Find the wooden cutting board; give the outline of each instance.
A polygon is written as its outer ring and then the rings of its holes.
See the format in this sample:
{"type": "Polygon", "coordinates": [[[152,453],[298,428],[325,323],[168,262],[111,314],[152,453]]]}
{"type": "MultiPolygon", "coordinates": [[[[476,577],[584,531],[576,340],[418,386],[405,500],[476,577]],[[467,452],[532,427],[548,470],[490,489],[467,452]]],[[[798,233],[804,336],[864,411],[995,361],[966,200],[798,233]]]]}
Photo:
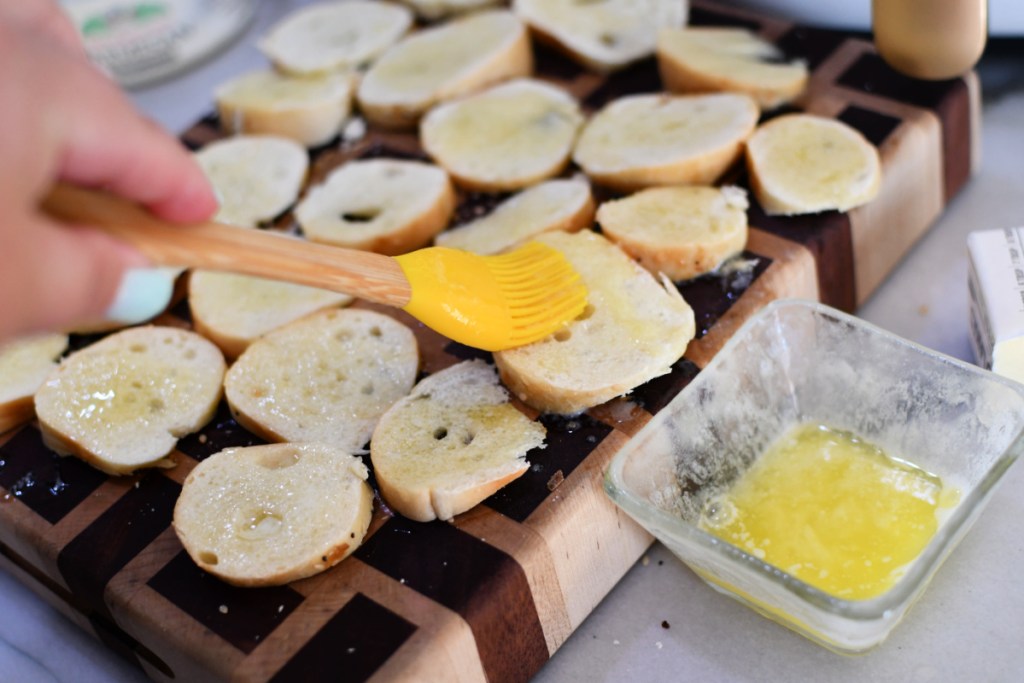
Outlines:
{"type": "MultiPolygon", "coordinates": [[[[746,255],[757,263],[747,276],[709,277],[678,285],[697,313],[699,335],[670,374],[653,380],[630,394],[572,419],[541,416],[548,431],[548,448],[529,455],[533,466],[525,476],[451,523],[415,523],[391,514],[378,498],[368,540],[354,555],[324,574],[279,588],[237,589],[206,576],[189,560],[170,527],[173,506],[185,476],[199,460],[225,447],[259,443],[232,420],[225,406],[201,433],[182,440],[173,455],[174,469],[112,479],[73,459],[61,459],[46,449],[33,425],[0,436],[0,559],[5,567],[83,628],[142,667],[155,680],[523,681],[531,678],[641,555],[652,539],[611,503],[601,489],[603,469],[618,449],[694,377],[742,322],[766,303],[780,297],[814,298],[847,310],[856,309],[922,235],[974,170],[978,146],[979,92],[975,76],[930,84],[905,78],[886,67],[868,42],[839,32],[809,28],[705,2],[693,2],[692,24],[749,26],[780,45],[788,54],[805,58],[814,71],[808,92],[797,108],[838,118],[861,130],[880,149],[885,177],[878,199],[852,212],[770,219],[755,205],[749,214],[752,229],[746,255]]],[[[617,95],[661,89],[653,59],[608,78],[589,73],[544,48],[537,48],[538,73],[573,92],[590,112],[617,95]]],[[[347,159],[380,156],[421,157],[414,136],[370,132],[365,137],[316,151],[311,183],[347,159]]],[[[403,316],[417,332],[425,374],[482,353],[449,342],[403,316]]],[[[458,214],[461,221],[490,209],[501,197],[463,194],[458,214]]],[[[212,116],[185,134],[185,142],[196,147],[222,134],[212,116]]],[[[187,306],[179,304],[159,322],[188,326],[187,306]]],[[[745,183],[742,170],[727,180],[745,183]]]]}

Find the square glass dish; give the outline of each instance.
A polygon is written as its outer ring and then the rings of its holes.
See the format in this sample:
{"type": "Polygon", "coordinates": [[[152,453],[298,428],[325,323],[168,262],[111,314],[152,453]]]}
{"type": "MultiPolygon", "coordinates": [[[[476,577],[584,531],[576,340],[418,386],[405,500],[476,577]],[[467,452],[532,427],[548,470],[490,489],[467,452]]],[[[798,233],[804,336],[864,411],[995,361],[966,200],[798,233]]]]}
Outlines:
{"type": "Polygon", "coordinates": [[[612,499],[712,586],[776,621],[839,653],[861,653],[883,641],[923,590],[932,575],[979,514],[996,485],[1024,447],[1024,386],[918,346],[841,312],[813,302],[781,301],[772,303],[745,323],[709,364],[615,456],[605,475],[605,489],[612,499]],[[697,527],[704,503],[730,486],[772,442],[797,424],[811,422],[850,432],[881,448],[889,455],[913,463],[960,490],[959,501],[940,522],[936,533],[898,581],[875,598],[849,601],[826,593],[697,527]]]}

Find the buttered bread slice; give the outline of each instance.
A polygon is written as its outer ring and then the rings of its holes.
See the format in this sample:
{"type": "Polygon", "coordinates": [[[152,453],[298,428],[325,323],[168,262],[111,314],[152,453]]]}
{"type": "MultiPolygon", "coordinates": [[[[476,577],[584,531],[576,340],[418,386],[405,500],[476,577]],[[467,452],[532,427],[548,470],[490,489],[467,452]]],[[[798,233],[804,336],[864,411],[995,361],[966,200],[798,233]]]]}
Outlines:
{"type": "Polygon", "coordinates": [[[665,27],[680,27],[685,24],[688,14],[688,0],[514,0],[513,9],[542,40],[552,43],[580,63],[598,72],[606,72],[621,68],[633,62],[649,56],[654,52],[658,29],[665,27]]]}
{"type": "Polygon", "coordinates": [[[808,66],[801,60],[786,61],[780,49],[747,29],[728,27],[688,27],[665,29],[659,32],[657,40],[657,56],[660,75],[667,90],[683,93],[726,92],[742,92],[752,96],[762,109],[772,109],[795,99],[804,91],[808,78],[808,66]]]}
{"type": "Polygon", "coordinates": [[[392,255],[401,254],[425,245],[438,233],[446,227],[455,209],[455,194],[447,173],[433,164],[395,159],[372,159],[348,162],[332,172],[323,183],[312,188],[296,207],[295,217],[306,237],[313,241],[392,255]]]}
{"type": "Polygon", "coordinates": [[[255,340],[271,331],[319,310],[347,305],[353,300],[350,296],[317,288],[238,274],[198,270],[190,273],[188,285],[189,306],[195,330],[215,343],[230,360],[236,358],[255,340]]]}
{"type": "Polygon", "coordinates": [[[406,7],[391,3],[366,0],[349,0],[345,2],[320,2],[293,11],[273,26],[259,43],[259,48],[278,70],[293,75],[316,75],[334,71],[344,71],[366,66],[407,33],[413,22],[412,12],[406,7]]]}
{"type": "Polygon", "coordinates": [[[414,384],[419,364],[417,343],[411,329],[389,316],[369,310],[341,309],[315,313],[267,334],[250,345],[231,367],[224,381],[226,399],[239,424],[269,441],[318,442],[331,444],[351,452],[363,449],[379,418],[393,403],[409,392],[414,384]]]}
{"type": "Polygon", "coordinates": [[[881,165],[877,149],[858,131],[838,120],[807,114],[791,114],[776,118],[759,127],[747,143],[746,160],[753,192],[768,215],[785,215],[815,213],[830,210],[845,211],[868,202],[876,196],[881,183],[881,165]]]}
{"type": "Polygon", "coordinates": [[[274,444],[224,450],[200,462],[187,476],[174,509],[173,527],[183,546],[199,567],[233,585],[246,586],[280,585],[319,573],[340,562],[357,548],[363,540],[371,519],[373,493],[367,481],[368,470],[360,459],[336,446],[325,444],[274,444]]]}
{"type": "Polygon", "coordinates": [[[244,227],[254,227],[277,216],[295,202],[308,171],[309,159],[305,148],[291,139],[267,135],[241,135],[209,143],[194,154],[196,160],[215,189],[221,205],[214,220],[244,227]]]}
{"type": "Polygon", "coordinates": [[[411,394],[395,403],[380,420],[371,440],[371,456],[377,483],[387,504],[401,514],[416,521],[447,520],[471,508],[525,472],[530,467],[524,456],[531,450],[543,446],[545,429],[513,406],[493,367],[481,360],[463,362],[429,376],[416,385],[411,394]]]}
{"type": "Polygon", "coordinates": [[[198,430],[211,419],[221,396],[225,365],[224,359],[217,347],[196,333],[171,327],[147,326],[122,330],[69,355],[53,370],[35,396],[35,406],[44,442],[53,450],[61,454],[77,456],[109,474],[126,474],[140,468],[167,464],[166,457],[181,437],[198,430]]]}
{"type": "Polygon", "coordinates": [[[757,125],[759,110],[753,99],[744,94],[716,94],[681,96],[654,94],[627,96],[611,102],[594,115],[582,130],[573,154],[574,159],[594,182],[624,192],[660,185],[713,184],[742,154],[743,144],[757,125]]]}
{"type": "Polygon", "coordinates": [[[228,133],[272,134],[290,138],[309,148],[325,144],[337,136],[343,123],[351,112],[352,94],[352,75],[344,73],[304,78],[288,76],[273,70],[262,70],[244,74],[231,79],[216,89],[215,98],[221,125],[228,133]]]}
{"type": "Polygon", "coordinates": [[[520,192],[501,203],[490,213],[470,222],[439,234],[434,240],[437,245],[461,249],[481,254],[494,254],[502,252],[543,232],[554,230],[574,232],[590,225],[593,221],[595,206],[589,183],[584,176],[546,181],[520,192]]]}
{"type": "Polygon", "coordinates": [[[64,334],[44,334],[17,339],[0,344],[0,434],[32,419],[34,413],[33,396],[57,364],[58,360],[68,346],[68,336],[64,334]]]}
{"type": "Polygon", "coordinates": [[[674,281],[688,280],[713,271],[727,259],[741,252],[746,244],[748,232],[746,191],[736,187],[674,186],[650,188],[624,198],[603,203],[598,209],[597,218],[603,233],[653,273],[663,273],[674,281]]]}
{"type": "Polygon", "coordinates": [[[536,238],[561,251],[580,274],[588,292],[588,306],[580,317],[545,340],[493,354],[502,379],[512,393],[526,403],[543,412],[573,414],[627,393],[650,379],[669,372],[672,364],[682,356],[695,333],[695,321],[693,311],[670,281],[655,277],[607,239],[589,230],[575,233],[549,232],[536,238]]]}
{"type": "Polygon", "coordinates": [[[530,79],[518,79],[434,108],[422,119],[420,131],[422,144],[429,155],[450,174],[457,183],[470,189],[495,192],[520,189],[560,173],[566,166],[583,117],[576,100],[559,87],[530,79]]]}
{"type": "Polygon", "coordinates": [[[357,91],[357,99],[364,116],[372,123],[387,127],[411,127],[436,103],[474,92],[494,83],[530,74],[533,68],[531,47],[525,26],[508,10],[485,10],[416,32],[405,38],[385,53],[364,76],[357,91]]]}

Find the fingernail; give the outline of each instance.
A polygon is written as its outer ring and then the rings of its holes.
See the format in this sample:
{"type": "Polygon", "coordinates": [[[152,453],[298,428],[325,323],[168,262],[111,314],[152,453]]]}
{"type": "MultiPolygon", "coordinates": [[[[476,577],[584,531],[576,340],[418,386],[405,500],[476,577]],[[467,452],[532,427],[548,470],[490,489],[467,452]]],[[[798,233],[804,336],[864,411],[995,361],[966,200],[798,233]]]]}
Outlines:
{"type": "Polygon", "coordinates": [[[105,313],[105,318],[110,321],[123,324],[134,324],[149,320],[165,310],[169,304],[173,293],[174,281],[182,269],[161,267],[162,268],[132,268],[125,271],[113,302],[105,313]]]}

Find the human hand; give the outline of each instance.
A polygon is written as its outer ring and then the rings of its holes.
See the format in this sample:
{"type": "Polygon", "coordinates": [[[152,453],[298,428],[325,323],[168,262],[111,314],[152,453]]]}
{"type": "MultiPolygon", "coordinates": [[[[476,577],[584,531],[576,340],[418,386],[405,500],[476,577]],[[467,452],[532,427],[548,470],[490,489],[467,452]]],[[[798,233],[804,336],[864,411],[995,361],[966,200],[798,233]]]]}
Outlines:
{"type": "Polygon", "coordinates": [[[56,180],[103,189],[140,203],[162,218],[173,221],[198,221],[209,217],[216,209],[216,198],[200,169],[180,144],[136,111],[117,86],[89,64],[69,20],[52,0],[23,0],[0,4],[0,139],[0,205],[6,213],[0,223],[0,340],[36,330],[71,328],[116,316],[126,323],[137,322],[161,310],[170,292],[160,290],[158,278],[133,270],[134,278],[122,281],[127,271],[149,265],[137,250],[93,228],[58,224],[39,211],[39,203],[56,180]]]}

